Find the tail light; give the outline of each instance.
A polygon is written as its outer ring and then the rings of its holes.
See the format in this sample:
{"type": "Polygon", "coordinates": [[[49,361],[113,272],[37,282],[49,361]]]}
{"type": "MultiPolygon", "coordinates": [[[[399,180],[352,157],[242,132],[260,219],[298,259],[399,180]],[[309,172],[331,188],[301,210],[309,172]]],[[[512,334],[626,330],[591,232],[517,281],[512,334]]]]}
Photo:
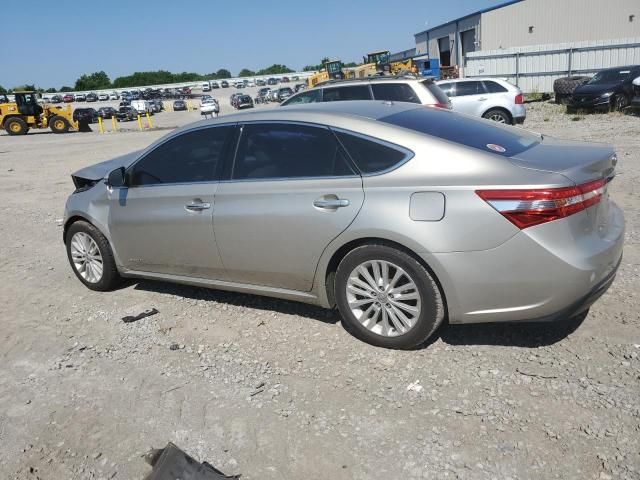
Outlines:
{"type": "Polygon", "coordinates": [[[446,109],[450,111],[452,107],[450,102],[446,103],[435,103],[431,105],[427,105],[431,107],[446,109]]]}
{"type": "Polygon", "coordinates": [[[515,104],[523,104],[523,95],[524,94],[520,93],[516,95],[515,100],[515,104]]]}
{"type": "Polygon", "coordinates": [[[522,229],[570,216],[600,202],[605,192],[607,180],[603,179],[593,181],[573,187],[538,189],[504,190],[476,190],[478,195],[517,227],[522,229]]]}

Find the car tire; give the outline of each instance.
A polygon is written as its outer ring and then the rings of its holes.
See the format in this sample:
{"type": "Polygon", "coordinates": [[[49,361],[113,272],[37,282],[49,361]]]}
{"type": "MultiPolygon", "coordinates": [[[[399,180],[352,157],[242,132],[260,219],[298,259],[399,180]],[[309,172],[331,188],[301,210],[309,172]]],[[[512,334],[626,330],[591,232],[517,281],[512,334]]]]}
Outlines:
{"type": "Polygon", "coordinates": [[[570,96],[577,87],[587,82],[591,78],[587,76],[571,76],[555,79],[553,86],[554,94],[561,97],[564,96],[570,96]]]}
{"type": "Polygon", "coordinates": [[[16,117],[10,117],[5,121],[4,125],[5,129],[9,135],[13,136],[24,135],[28,132],[29,129],[27,124],[22,118],[16,117]]]}
{"type": "Polygon", "coordinates": [[[613,97],[611,105],[611,111],[621,111],[629,105],[629,101],[628,97],[624,94],[618,94],[613,97]]]}
{"type": "Polygon", "coordinates": [[[57,134],[63,133],[67,133],[69,131],[70,125],[67,119],[59,115],[57,115],[52,117],[49,121],[49,125],[52,131],[57,134]]]}
{"type": "Polygon", "coordinates": [[[398,249],[382,244],[368,244],[356,248],[348,253],[340,262],[335,275],[334,292],[337,305],[342,317],[345,329],[358,338],[372,345],[394,349],[410,349],[422,344],[432,335],[442,322],[445,316],[444,300],[438,285],[428,270],[412,256],[398,249]],[[368,278],[360,273],[363,269],[369,273],[368,278]],[[378,289],[374,290],[375,286],[372,281],[376,282],[378,289]],[[400,299],[403,294],[408,299],[400,299]],[[387,274],[383,274],[385,267],[387,274]],[[363,286],[371,288],[366,290],[363,286]]]}
{"type": "Polygon", "coordinates": [[[88,288],[95,291],[108,291],[114,289],[121,281],[110,245],[105,236],[93,225],[85,221],[77,221],[68,228],[65,237],[65,241],[68,259],[71,267],[78,279],[88,288]]]}
{"type": "Polygon", "coordinates": [[[513,120],[509,114],[503,110],[499,109],[491,109],[483,114],[483,118],[488,119],[494,121],[498,123],[503,123],[509,125],[513,124],[513,120]]]}

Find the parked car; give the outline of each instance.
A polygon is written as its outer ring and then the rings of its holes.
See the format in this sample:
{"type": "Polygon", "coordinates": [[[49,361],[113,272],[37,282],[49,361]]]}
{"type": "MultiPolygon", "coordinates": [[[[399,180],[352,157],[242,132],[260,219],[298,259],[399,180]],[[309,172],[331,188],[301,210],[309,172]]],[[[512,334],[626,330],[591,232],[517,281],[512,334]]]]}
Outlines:
{"type": "Polygon", "coordinates": [[[252,98],[248,95],[245,94],[238,96],[235,103],[235,106],[238,110],[248,108],[254,108],[254,104],[252,98]]]}
{"type": "Polygon", "coordinates": [[[209,82],[202,82],[201,87],[202,91],[205,92],[211,91],[211,86],[209,82]]]}
{"type": "Polygon", "coordinates": [[[154,99],[150,99],[152,100],[148,100],[149,105],[151,114],[152,113],[158,113],[162,111],[162,103],[160,100],[154,99]]]}
{"type": "Polygon", "coordinates": [[[289,87],[282,87],[277,90],[276,99],[279,103],[291,97],[294,93],[294,91],[289,87]]]}
{"type": "Polygon", "coordinates": [[[633,80],[632,84],[634,88],[634,95],[630,104],[631,107],[636,108],[640,108],[640,76],[633,80]]]}
{"type": "Polygon", "coordinates": [[[246,85],[245,84],[243,81],[237,81],[234,85],[236,89],[240,89],[245,88],[246,85]]]}
{"type": "Polygon", "coordinates": [[[228,88],[229,86],[229,85],[228,81],[224,80],[222,81],[221,82],[221,87],[224,88],[228,88]]]}
{"type": "Polygon", "coordinates": [[[74,121],[80,122],[93,123],[97,122],[98,116],[98,112],[93,108],[76,108],[73,112],[72,117],[74,121]]]}
{"type": "Polygon", "coordinates": [[[426,79],[384,76],[350,80],[331,80],[318,85],[314,88],[303,91],[282,102],[283,106],[301,103],[329,102],[351,100],[380,100],[398,102],[418,103],[424,105],[450,109],[451,104],[446,94],[430,79],[426,79]]]}
{"type": "Polygon", "coordinates": [[[219,89],[220,87],[217,81],[212,81],[211,84],[211,88],[214,89],[219,89]]]}
{"type": "Polygon", "coordinates": [[[131,101],[130,106],[134,108],[139,114],[153,113],[153,109],[149,101],[145,100],[135,100],[135,99],[131,101]]]}
{"type": "Polygon", "coordinates": [[[451,100],[452,109],[461,113],[478,116],[498,122],[512,125],[524,123],[526,116],[526,110],[523,100],[523,93],[518,87],[506,81],[493,78],[458,79],[444,80],[435,82],[451,100]]]}
{"type": "Polygon", "coordinates": [[[267,85],[277,85],[278,82],[277,79],[273,78],[269,78],[267,81],[267,85]]]}
{"type": "Polygon", "coordinates": [[[109,99],[112,100],[118,100],[119,98],[119,96],[117,92],[114,91],[109,94],[109,99]]]}
{"type": "Polygon", "coordinates": [[[131,121],[137,119],[138,115],[137,110],[130,106],[122,106],[117,109],[116,118],[120,121],[131,121]]]}
{"type": "Polygon", "coordinates": [[[307,84],[305,83],[299,83],[295,85],[294,88],[295,93],[297,93],[301,90],[306,90],[307,86],[307,84]]]}
{"type": "Polygon", "coordinates": [[[272,90],[268,87],[265,87],[258,89],[256,98],[255,98],[254,102],[257,103],[266,103],[267,101],[267,97],[269,93],[272,90]]]}
{"type": "Polygon", "coordinates": [[[220,110],[219,104],[218,104],[217,100],[213,99],[209,99],[202,102],[200,109],[201,115],[212,115],[217,116],[220,110]]]}
{"type": "Polygon", "coordinates": [[[82,93],[77,93],[79,94],[75,94],[74,99],[74,100],[79,102],[80,101],[86,101],[86,95],[82,93]]]}
{"type": "Polygon", "coordinates": [[[98,100],[101,101],[105,101],[109,100],[109,94],[103,92],[98,95],[98,100]]]}
{"type": "Polygon", "coordinates": [[[256,86],[266,86],[266,81],[263,79],[257,79],[255,83],[256,83],[256,86]]]}
{"type": "Polygon", "coordinates": [[[147,278],[297,300],[330,308],[336,306],[350,332],[371,344],[392,348],[412,348],[425,342],[446,318],[449,323],[514,322],[565,320],[582,314],[610,287],[621,260],[624,238],[624,215],[606,193],[618,162],[612,146],[559,140],[450,111],[404,102],[332,102],[257,110],[179,128],[145,149],[73,173],[76,190],[67,200],[62,232],[71,269],[85,287],[102,292],[116,287],[122,277],[147,278]],[[221,173],[230,181],[216,183],[221,173]]]}
{"type": "Polygon", "coordinates": [[[86,101],[89,102],[95,102],[98,100],[98,96],[96,93],[92,92],[86,95],[86,101]]]}
{"type": "Polygon", "coordinates": [[[70,103],[74,101],[75,99],[74,95],[70,94],[66,94],[62,97],[62,101],[65,103],[70,103]]]}
{"type": "Polygon", "coordinates": [[[288,76],[284,76],[281,78],[281,82],[284,83],[289,83],[290,81],[290,80],[288,76]]]}
{"type": "Polygon", "coordinates": [[[115,108],[111,107],[101,107],[98,111],[98,115],[103,118],[105,119],[109,119],[115,116],[117,116],[117,111],[115,108]]]}
{"type": "Polygon", "coordinates": [[[173,103],[173,110],[176,111],[182,111],[187,110],[187,106],[185,101],[183,100],[175,100],[173,103]]]}
{"type": "Polygon", "coordinates": [[[577,87],[573,92],[571,99],[567,107],[567,113],[575,112],[578,109],[603,110],[610,111],[621,110],[629,106],[634,94],[632,81],[640,76],[640,65],[633,66],[619,67],[603,70],[597,73],[586,83],[577,87]]]}
{"type": "Polygon", "coordinates": [[[52,95],[50,99],[50,102],[55,104],[60,103],[62,103],[63,99],[61,96],[56,94],[57,95],[52,95]]]}

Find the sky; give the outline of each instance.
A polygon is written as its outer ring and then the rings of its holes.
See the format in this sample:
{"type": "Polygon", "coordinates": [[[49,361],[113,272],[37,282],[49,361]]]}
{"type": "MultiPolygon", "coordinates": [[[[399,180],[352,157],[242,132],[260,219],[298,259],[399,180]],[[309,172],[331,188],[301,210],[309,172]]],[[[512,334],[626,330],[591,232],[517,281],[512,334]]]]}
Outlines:
{"type": "Polygon", "coordinates": [[[28,84],[43,88],[72,86],[80,75],[104,70],[111,79],[138,71],[162,70],[210,73],[226,67],[234,76],[243,68],[258,70],[276,63],[298,70],[308,64],[318,64],[323,57],[359,62],[368,51],[380,50],[399,51],[415,47],[414,34],[458,17],[504,2],[504,0],[296,0],[264,1],[198,0],[185,1],[173,0],[33,0],[29,2],[2,0],[2,19],[21,19],[2,22],[0,86],[7,88],[28,84]]]}

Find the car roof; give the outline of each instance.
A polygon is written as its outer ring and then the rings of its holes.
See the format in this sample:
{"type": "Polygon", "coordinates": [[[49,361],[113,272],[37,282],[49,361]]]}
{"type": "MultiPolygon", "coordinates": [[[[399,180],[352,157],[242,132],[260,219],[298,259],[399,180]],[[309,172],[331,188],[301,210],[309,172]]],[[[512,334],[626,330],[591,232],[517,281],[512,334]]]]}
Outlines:
{"type": "Polygon", "coordinates": [[[418,77],[414,75],[399,75],[383,76],[371,76],[359,78],[343,79],[331,79],[317,84],[316,88],[323,87],[349,85],[355,85],[365,83],[389,83],[400,82],[404,83],[409,82],[419,82],[427,80],[432,80],[428,77],[418,77]]]}

